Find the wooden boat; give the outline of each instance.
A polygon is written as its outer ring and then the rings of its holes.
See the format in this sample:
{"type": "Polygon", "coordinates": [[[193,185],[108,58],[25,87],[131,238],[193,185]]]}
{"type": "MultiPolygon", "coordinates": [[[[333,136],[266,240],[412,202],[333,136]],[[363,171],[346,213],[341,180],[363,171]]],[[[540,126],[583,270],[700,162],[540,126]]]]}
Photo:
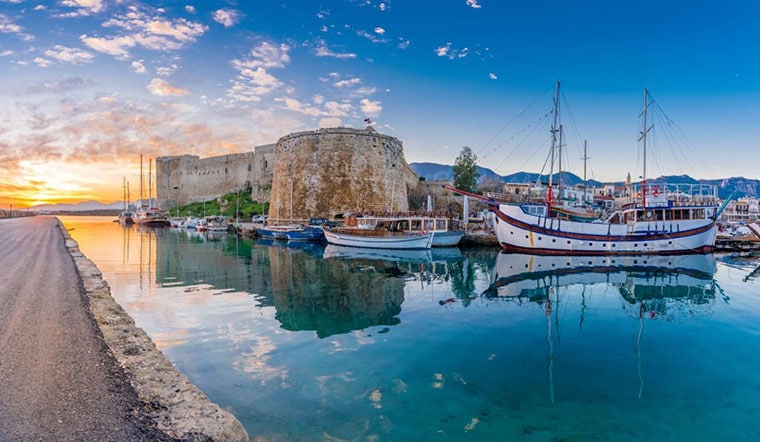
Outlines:
{"type": "Polygon", "coordinates": [[[411,213],[402,215],[377,217],[375,216],[364,216],[355,218],[357,227],[372,229],[381,228],[392,229],[409,232],[421,232],[419,233],[433,232],[432,247],[449,247],[458,245],[465,232],[459,221],[448,216],[432,213],[411,213]]]}
{"type": "Polygon", "coordinates": [[[373,229],[354,227],[333,227],[323,226],[324,235],[328,243],[343,246],[367,248],[394,249],[431,249],[433,232],[417,232],[395,231],[383,228],[373,229]]]}
{"type": "MultiPolygon", "coordinates": [[[[716,221],[728,201],[719,207],[716,186],[673,184],[666,183],[646,184],[646,135],[651,127],[647,127],[647,110],[652,101],[645,89],[643,114],[644,126],[641,135],[644,147],[644,174],[641,183],[632,186],[629,199],[603,221],[583,221],[563,218],[553,214],[554,202],[550,182],[545,203],[502,203],[490,198],[462,191],[446,186],[450,190],[482,200],[495,215],[494,227],[497,238],[503,249],[525,253],[593,255],[617,255],[707,253],[714,249],[717,231],[716,221]]],[[[552,150],[554,148],[556,128],[552,126],[552,150]]],[[[558,98],[559,85],[556,86],[555,105],[558,98]]]]}

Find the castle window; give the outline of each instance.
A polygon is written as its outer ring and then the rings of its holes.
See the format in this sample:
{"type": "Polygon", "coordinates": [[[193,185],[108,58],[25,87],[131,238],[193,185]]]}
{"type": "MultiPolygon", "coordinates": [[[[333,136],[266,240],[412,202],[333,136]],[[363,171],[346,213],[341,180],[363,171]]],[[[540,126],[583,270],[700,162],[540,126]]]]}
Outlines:
{"type": "Polygon", "coordinates": [[[252,165],[250,163],[247,165],[247,169],[249,173],[252,169],[252,165]]]}

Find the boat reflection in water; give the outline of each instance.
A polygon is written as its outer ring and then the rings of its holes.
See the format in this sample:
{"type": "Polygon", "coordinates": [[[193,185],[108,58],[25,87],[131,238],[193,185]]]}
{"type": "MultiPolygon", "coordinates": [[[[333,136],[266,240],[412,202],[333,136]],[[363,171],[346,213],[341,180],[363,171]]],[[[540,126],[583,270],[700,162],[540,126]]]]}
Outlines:
{"type": "Polygon", "coordinates": [[[698,254],[659,256],[608,256],[592,257],[535,255],[500,252],[496,260],[494,283],[482,294],[487,298],[522,302],[526,300],[542,306],[546,317],[547,371],[550,403],[555,403],[554,376],[554,366],[560,341],[559,334],[560,323],[559,304],[565,301],[559,291],[580,287],[582,300],[579,313],[578,326],[582,331],[587,307],[586,289],[596,285],[618,289],[626,315],[637,320],[634,343],[639,383],[637,398],[641,400],[644,390],[644,382],[642,350],[642,338],[644,331],[644,321],[657,319],[676,320],[680,317],[691,317],[701,313],[709,315],[716,300],[716,292],[721,294],[722,301],[728,301],[715,281],[716,263],[714,255],[698,254]]]}
{"type": "Polygon", "coordinates": [[[713,277],[716,270],[715,258],[708,254],[699,254],[656,256],[608,256],[590,257],[568,256],[550,256],[508,253],[502,252],[497,256],[494,283],[485,293],[487,297],[524,297],[540,299],[546,297],[550,288],[580,284],[608,284],[618,287],[623,298],[632,303],[645,300],[681,299],[700,305],[715,298],[715,283],[713,277]]]}
{"type": "MultiPolygon", "coordinates": [[[[309,259],[292,266],[294,258],[280,254],[272,255],[272,297],[276,312],[275,317],[280,323],[282,328],[291,331],[314,330],[319,338],[361,330],[376,326],[394,326],[400,323],[399,317],[405,297],[405,287],[409,280],[430,278],[435,264],[430,250],[402,250],[366,249],[326,245],[320,259],[309,259]]],[[[439,257],[438,267],[447,260],[458,260],[462,255],[449,251],[439,257]]],[[[378,333],[386,333],[389,329],[385,328],[378,333]]]]}

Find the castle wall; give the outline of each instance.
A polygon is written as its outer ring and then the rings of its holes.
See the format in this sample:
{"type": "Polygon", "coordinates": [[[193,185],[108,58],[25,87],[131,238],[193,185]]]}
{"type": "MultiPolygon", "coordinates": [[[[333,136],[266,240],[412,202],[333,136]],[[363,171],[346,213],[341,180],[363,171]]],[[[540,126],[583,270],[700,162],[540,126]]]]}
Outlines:
{"type": "Polygon", "coordinates": [[[408,197],[410,188],[416,187],[419,179],[404,159],[402,144],[398,139],[377,133],[374,129],[331,128],[290,134],[281,138],[276,144],[269,218],[270,223],[303,222],[314,216],[333,218],[351,211],[368,212],[396,212],[408,210],[408,197]]]}
{"type": "Polygon", "coordinates": [[[275,146],[271,144],[256,147],[253,152],[225,155],[201,159],[197,156],[191,155],[160,157],[156,158],[156,189],[159,206],[164,209],[196,202],[207,201],[229,193],[251,188],[251,196],[253,200],[262,201],[268,200],[271,186],[275,146]]]}

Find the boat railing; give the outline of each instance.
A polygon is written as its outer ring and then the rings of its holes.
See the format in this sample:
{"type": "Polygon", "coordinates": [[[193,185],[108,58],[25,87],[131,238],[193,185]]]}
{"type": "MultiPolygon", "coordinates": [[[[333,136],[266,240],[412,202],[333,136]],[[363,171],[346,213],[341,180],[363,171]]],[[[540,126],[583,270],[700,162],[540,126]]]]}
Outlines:
{"type": "Polygon", "coordinates": [[[675,207],[686,206],[710,206],[717,205],[719,201],[717,190],[717,186],[706,184],[692,184],[652,182],[645,185],[640,183],[632,184],[630,194],[616,199],[616,205],[619,207],[627,204],[631,204],[640,202],[645,191],[647,205],[675,207]]]}

